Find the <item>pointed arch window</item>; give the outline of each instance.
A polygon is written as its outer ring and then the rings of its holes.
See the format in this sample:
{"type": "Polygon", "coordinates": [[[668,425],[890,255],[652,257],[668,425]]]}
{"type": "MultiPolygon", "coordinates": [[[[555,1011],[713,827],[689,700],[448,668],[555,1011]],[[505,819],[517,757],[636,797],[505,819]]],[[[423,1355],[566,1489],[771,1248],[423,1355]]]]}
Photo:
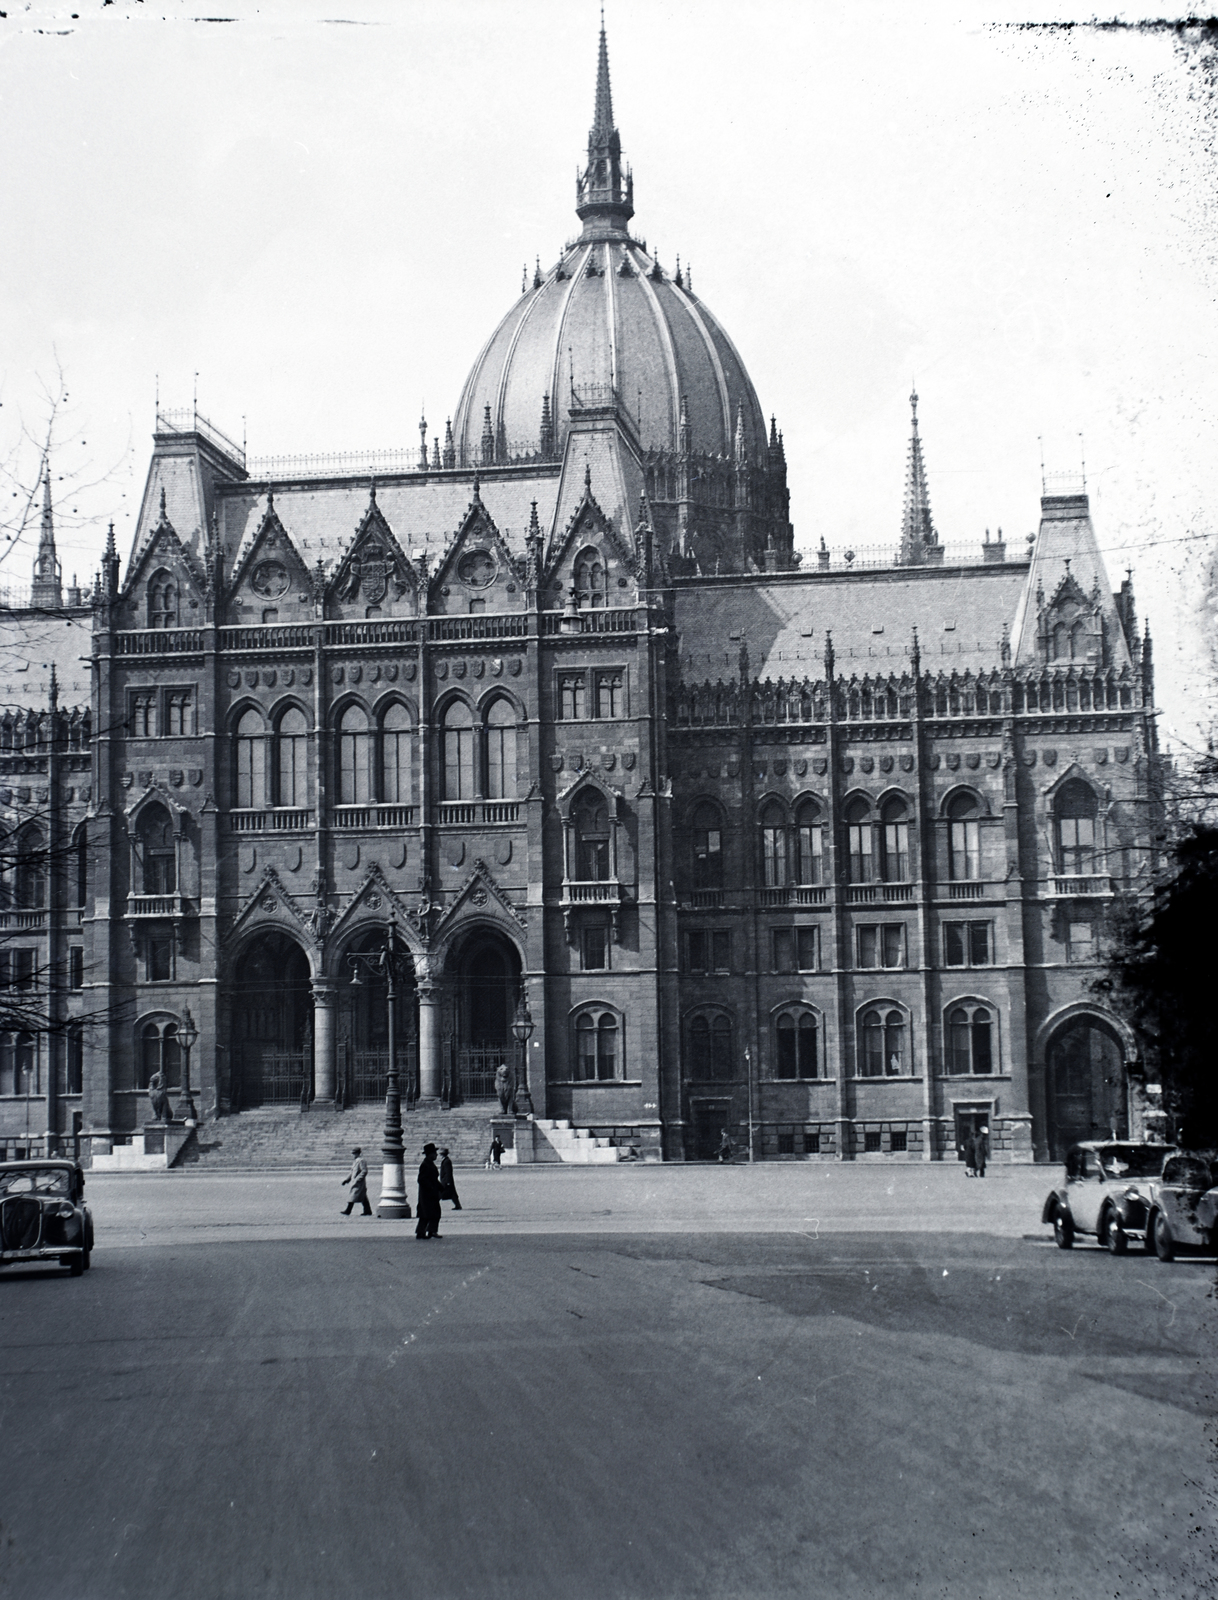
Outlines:
{"type": "Polygon", "coordinates": [[[147,895],[172,895],[176,890],[177,883],[176,864],[176,847],[173,823],[168,810],[157,802],[146,807],[140,814],[137,831],[140,856],[142,860],[142,894],[147,895]]]}
{"type": "Polygon", "coordinates": [[[574,567],[575,589],[577,597],[583,605],[595,608],[604,607],[607,603],[606,567],[601,553],[593,547],[587,547],[577,555],[574,567]]]}
{"type": "Polygon", "coordinates": [[[475,797],[474,718],[469,706],[461,701],[454,701],[444,714],[443,771],[443,798],[447,801],[467,800],[475,797]]]}
{"type": "Polygon", "coordinates": [[[761,832],[763,885],[768,888],[783,887],[788,882],[787,833],[785,810],[779,802],[771,801],[763,809],[761,820],[761,832]]]}
{"type": "Polygon", "coordinates": [[[517,738],[515,709],[507,699],[500,697],[493,701],[486,715],[486,791],[488,799],[509,799],[517,796],[517,738]]]}
{"type": "Polygon", "coordinates": [[[874,874],[873,851],[873,828],[870,803],[861,798],[857,798],[849,804],[846,813],[849,874],[851,883],[866,883],[872,881],[874,874]]]}
{"type": "Polygon", "coordinates": [[[181,1050],[178,1038],[178,1025],[176,1020],[152,1020],[141,1029],[137,1089],[146,1090],[153,1072],[162,1071],[167,1089],[176,1087],[180,1084],[181,1050]]]}
{"type": "Polygon", "coordinates": [[[709,802],[704,802],[695,809],[692,821],[692,848],[693,886],[695,890],[714,890],[723,888],[722,822],[718,809],[709,802]]]}
{"type": "Polygon", "coordinates": [[[168,570],[159,568],[152,576],[147,587],[147,606],[148,624],[150,628],[171,628],[177,625],[179,605],[179,589],[168,570]]]}
{"type": "Polygon", "coordinates": [[[811,800],[800,805],[796,815],[796,864],[797,882],[801,885],[813,885],[824,882],[824,828],[820,806],[811,800]]]}
{"type": "Polygon", "coordinates": [[[949,826],[949,872],[952,879],[958,881],[975,881],[981,877],[980,806],[976,796],[969,794],[960,794],[953,797],[948,806],[949,826]]]}
{"type": "Polygon", "coordinates": [[[308,729],[306,717],[299,707],[289,707],[280,718],[276,741],[276,787],[275,804],[281,807],[305,807],[308,803],[308,729]]]}
{"type": "Polygon", "coordinates": [[[1095,870],[1098,804],[1094,790],[1082,780],[1074,779],[1066,783],[1059,792],[1055,806],[1058,861],[1058,871],[1065,874],[1088,875],[1095,870]]]}
{"type": "Polygon", "coordinates": [[[882,1005],[867,1009],[860,1018],[859,1069],[861,1076],[875,1078],[905,1075],[907,1071],[906,1060],[906,1025],[904,1013],[894,1007],[882,1005]]]}
{"type": "Polygon", "coordinates": [[[609,880],[610,876],[610,821],[608,804],[604,796],[595,790],[588,790],[580,798],[573,812],[575,843],[575,880],[584,882],[609,880]]]}
{"type": "Polygon", "coordinates": [[[399,702],[394,702],[386,709],[381,721],[380,746],[380,769],[381,773],[380,794],[382,801],[392,804],[410,804],[412,792],[412,725],[409,710],[399,702]]]}
{"type": "Polygon", "coordinates": [[[905,799],[894,796],[884,804],[882,816],[880,875],[883,882],[903,882],[909,879],[910,871],[908,809],[905,799]]]}
{"type": "Polygon", "coordinates": [[[796,1007],[781,1012],[776,1019],[776,1054],[775,1077],[782,1079],[812,1079],[818,1077],[818,1031],[816,1015],[810,1009],[796,1007]]]}
{"type": "Polygon", "coordinates": [[[690,1019],[687,1032],[687,1076],[691,1078],[724,1082],[731,1081],[734,1076],[734,1056],[733,1029],[731,1019],[723,1013],[697,1013],[690,1019]]]}
{"type": "Polygon", "coordinates": [[[986,1005],[967,1002],[950,1010],[947,1023],[947,1070],[950,1075],[991,1075],[994,1070],[994,1019],[992,1011],[986,1005]]]}
{"type": "Polygon", "coordinates": [[[368,803],[371,798],[371,739],[367,712],[361,706],[351,705],[342,713],[339,731],[339,803],[345,805],[368,803]]]}
{"type": "Polygon", "coordinates": [[[575,1078],[585,1081],[610,1081],[624,1077],[624,1061],[620,1043],[622,1031],[618,1014],[607,1007],[589,1007],[579,1012],[575,1020],[575,1078]]]}
{"type": "Polygon", "coordinates": [[[16,882],[16,903],[19,909],[42,909],[46,903],[47,875],[47,862],[46,841],[41,829],[35,825],[22,829],[17,841],[16,882]]]}
{"type": "Polygon", "coordinates": [[[262,808],[266,802],[266,729],[261,713],[251,707],[239,719],[236,730],[235,747],[236,806],[243,809],[262,808]]]}

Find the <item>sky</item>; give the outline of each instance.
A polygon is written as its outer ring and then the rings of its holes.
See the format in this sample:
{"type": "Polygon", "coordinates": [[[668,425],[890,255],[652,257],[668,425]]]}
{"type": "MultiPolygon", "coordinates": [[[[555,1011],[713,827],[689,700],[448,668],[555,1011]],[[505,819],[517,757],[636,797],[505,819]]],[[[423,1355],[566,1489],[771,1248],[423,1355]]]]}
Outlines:
{"type": "MultiPolygon", "coordinates": [[[[1218,262],[1218,36],[1130,26],[1032,27],[1069,13],[1065,6],[776,0],[606,0],[616,124],[635,177],[635,228],[671,271],[678,255],[745,360],[764,409],[784,431],[797,546],[866,550],[898,540],[914,381],[934,516],[942,540],[980,543],[988,527],[1017,549],[1037,526],[1041,473],[1085,471],[1113,587],[1129,567],[1153,632],[1165,738],[1190,743],[1215,709],[1212,598],[1218,468],[1214,437],[1218,262]]],[[[573,183],[591,122],[599,9],[594,0],[295,0],[273,3],[7,2],[0,24],[0,457],[19,478],[4,489],[9,517],[21,506],[60,371],[69,398],[57,417],[53,477],[65,578],[93,574],[110,517],[127,552],[149,461],[155,402],[198,409],[257,456],[417,447],[419,413],[441,428],[483,343],[519,294],[523,263],[551,263],[577,229],[573,183]]],[[[35,533],[0,543],[0,582],[28,583],[35,533]]]]}

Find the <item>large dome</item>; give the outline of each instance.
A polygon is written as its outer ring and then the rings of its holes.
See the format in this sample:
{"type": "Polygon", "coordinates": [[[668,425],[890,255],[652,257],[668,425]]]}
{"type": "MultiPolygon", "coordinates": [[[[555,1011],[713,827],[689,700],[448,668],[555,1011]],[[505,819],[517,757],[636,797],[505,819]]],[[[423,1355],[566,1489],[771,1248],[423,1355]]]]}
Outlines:
{"type": "Polygon", "coordinates": [[[732,343],[680,274],[670,278],[627,230],[633,211],[633,177],[622,167],[620,142],[613,121],[606,42],[602,27],[595,108],[586,168],[577,185],[577,212],[584,224],[583,235],[543,278],[540,272],[488,341],[467,379],[452,425],[456,464],[469,465],[531,453],[560,454],[567,430],[572,388],[583,402],[614,392],[619,410],[630,418],[643,448],[731,456],[742,446],[748,461],[763,460],[767,441],[764,419],[753,386],[732,343]],[[681,429],[683,404],[689,431],[681,429]]]}
{"type": "Polygon", "coordinates": [[[624,233],[580,240],[540,282],[526,292],[499,325],[467,378],[452,425],[458,463],[473,464],[482,460],[487,405],[498,459],[538,450],[546,396],[552,411],[555,453],[561,453],[572,385],[579,394],[611,388],[636,429],[642,447],[676,451],[680,445],[681,406],[684,399],[692,451],[728,455],[734,450],[738,412],[743,414],[744,446],[750,460],[757,460],[766,446],[765,422],[754,388],[732,343],[716,320],[681,282],[661,273],[652,256],[624,233]]]}

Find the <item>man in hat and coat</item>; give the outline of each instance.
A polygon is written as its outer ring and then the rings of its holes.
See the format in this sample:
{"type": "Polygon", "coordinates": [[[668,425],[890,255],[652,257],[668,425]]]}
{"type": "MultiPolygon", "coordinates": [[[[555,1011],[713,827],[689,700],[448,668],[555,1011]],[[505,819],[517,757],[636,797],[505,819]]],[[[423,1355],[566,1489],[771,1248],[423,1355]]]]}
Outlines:
{"type": "Polygon", "coordinates": [[[439,1153],[440,1157],[439,1168],[439,1195],[441,1199],[452,1200],[454,1211],[462,1208],[455,1185],[453,1164],[448,1147],[441,1147],[439,1153]]]}
{"type": "Polygon", "coordinates": [[[417,1211],[416,1239],[423,1240],[440,1236],[438,1230],[441,1217],[440,1192],[440,1179],[436,1164],[436,1146],[431,1142],[424,1146],[423,1159],[418,1170],[417,1211]]]}
{"type": "Polygon", "coordinates": [[[348,1204],[344,1209],[342,1214],[349,1215],[356,1204],[361,1202],[363,1209],[363,1215],[371,1215],[372,1211],[367,1194],[367,1184],[368,1166],[362,1155],[360,1147],[353,1147],[353,1163],[349,1176],[342,1181],[344,1186],[350,1184],[351,1190],[348,1204]]]}

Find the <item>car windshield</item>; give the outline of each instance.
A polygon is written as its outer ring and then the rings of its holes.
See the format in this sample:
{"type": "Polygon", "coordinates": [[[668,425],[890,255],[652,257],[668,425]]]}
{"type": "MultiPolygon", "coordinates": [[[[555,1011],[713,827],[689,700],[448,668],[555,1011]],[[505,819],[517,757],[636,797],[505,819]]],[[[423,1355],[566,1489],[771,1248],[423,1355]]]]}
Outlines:
{"type": "Polygon", "coordinates": [[[0,1196],[9,1194],[28,1193],[55,1195],[68,1195],[70,1173],[66,1168],[49,1167],[37,1169],[18,1169],[0,1170],[0,1196]]]}
{"type": "Polygon", "coordinates": [[[1177,1158],[1167,1163],[1163,1174],[1165,1183],[1179,1185],[1186,1188],[1203,1190],[1211,1186],[1212,1180],[1210,1166],[1203,1158],[1177,1158]]]}
{"type": "Polygon", "coordinates": [[[1109,1178],[1143,1178],[1159,1176],[1166,1158],[1172,1153],[1169,1148],[1161,1146],[1127,1145],[1113,1145],[1099,1149],[1098,1155],[1105,1174],[1109,1178]]]}

